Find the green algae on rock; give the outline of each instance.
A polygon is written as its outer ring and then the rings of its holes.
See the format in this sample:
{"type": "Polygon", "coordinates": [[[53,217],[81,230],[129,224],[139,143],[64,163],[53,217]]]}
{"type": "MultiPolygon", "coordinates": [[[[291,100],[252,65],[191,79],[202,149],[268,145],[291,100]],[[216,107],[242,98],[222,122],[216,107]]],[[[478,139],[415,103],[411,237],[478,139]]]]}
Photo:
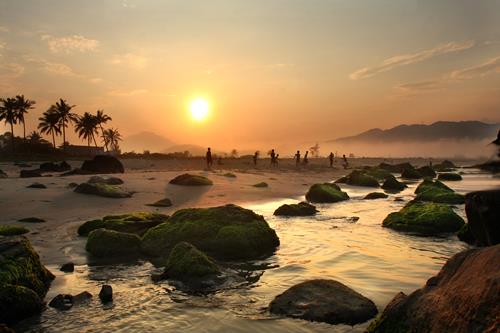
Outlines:
{"type": "Polygon", "coordinates": [[[140,245],[141,241],[140,237],[135,234],[113,231],[114,230],[98,229],[91,232],[88,236],[86,247],[86,251],[97,257],[112,257],[135,256],[140,254],[140,245]]]}
{"type": "Polygon", "coordinates": [[[315,184],[311,186],[306,194],[306,198],[308,202],[323,203],[333,203],[341,201],[348,200],[349,198],[348,194],[342,191],[338,185],[331,183],[324,183],[322,184],[315,184]]]}
{"type": "Polygon", "coordinates": [[[388,197],[388,195],[384,193],[378,192],[373,192],[368,194],[362,199],[368,200],[381,199],[389,198],[388,197]]]}
{"type": "Polygon", "coordinates": [[[133,233],[139,235],[143,235],[147,230],[168,220],[168,215],[146,212],[136,212],[132,213],[119,215],[109,215],[99,219],[88,221],[81,225],[78,229],[78,234],[81,236],[87,236],[92,231],[101,228],[122,232],[133,233]]]}
{"type": "Polygon", "coordinates": [[[403,183],[398,181],[393,175],[392,177],[388,177],[384,182],[381,187],[386,191],[389,192],[399,192],[407,188],[407,185],[403,183]]]}
{"type": "Polygon", "coordinates": [[[438,180],[433,181],[429,179],[425,179],[415,190],[416,198],[414,198],[418,201],[426,201],[438,203],[455,204],[460,204],[464,203],[465,199],[463,195],[456,193],[450,188],[438,180]]]}
{"type": "Polygon", "coordinates": [[[74,192],[84,194],[90,195],[94,195],[111,198],[130,198],[132,195],[132,193],[125,191],[119,187],[114,185],[110,185],[102,183],[80,183],[74,190],[74,192]]]}
{"type": "Polygon", "coordinates": [[[209,179],[203,176],[199,175],[194,175],[186,173],[173,178],[169,183],[171,184],[185,186],[206,186],[213,185],[213,182],[209,179]]]}
{"type": "Polygon", "coordinates": [[[376,187],[380,187],[377,178],[374,177],[365,173],[364,171],[360,170],[353,170],[349,175],[342,177],[335,182],[338,183],[344,183],[355,186],[376,187]]]}
{"type": "Polygon", "coordinates": [[[318,211],[315,206],[310,204],[306,202],[301,202],[297,204],[285,204],[281,206],[275,210],[273,215],[280,216],[310,216],[315,215],[318,211]]]}
{"type": "Polygon", "coordinates": [[[25,234],[29,232],[30,231],[26,228],[20,226],[12,225],[2,225],[4,224],[0,225],[0,236],[13,236],[25,234]]]}

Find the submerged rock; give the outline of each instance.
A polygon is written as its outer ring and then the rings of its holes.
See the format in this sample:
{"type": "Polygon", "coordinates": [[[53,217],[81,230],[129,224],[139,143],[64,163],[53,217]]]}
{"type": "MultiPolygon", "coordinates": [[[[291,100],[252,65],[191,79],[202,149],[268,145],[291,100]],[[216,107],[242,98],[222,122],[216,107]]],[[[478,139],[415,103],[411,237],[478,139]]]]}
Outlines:
{"type": "Polygon", "coordinates": [[[366,168],[362,171],[367,175],[377,179],[378,181],[382,181],[390,177],[393,177],[392,173],[390,171],[377,167],[369,167],[371,168],[366,168]]]}
{"type": "Polygon", "coordinates": [[[38,170],[21,170],[20,173],[20,177],[23,178],[27,178],[42,177],[42,175],[40,171],[38,170]]]}
{"type": "Polygon", "coordinates": [[[446,233],[457,232],[464,224],[463,219],[454,212],[448,205],[435,203],[409,202],[398,212],[390,213],[383,221],[382,226],[399,231],[409,232],[424,236],[431,236],[446,233]]]}
{"type": "Polygon", "coordinates": [[[99,183],[80,183],[74,190],[74,192],[83,194],[94,195],[111,198],[130,198],[132,195],[132,193],[126,191],[114,185],[110,185],[99,183]]]}
{"type": "Polygon", "coordinates": [[[413,168],[408,168],[404,169],[401,175],[402,178],[414,180],[415,179],[420,179],[422,178],[422,174],[420,174],[417,170],[412,167],[413,168]]]}
{"type": "Polygon", "coordinates": [[[432,167],[428,166],[423,166],[417,169],[417,170],[423,177],[430,178],[435,178],[437,174],[436,173],[432,167]]]}
{"type": "Polygon", "coordinates": [[[458,181],[462,180],[462,176],[460,174],[454,173],[441,173],[438,175],[438,179],[440,180],[451,181],[458,181]]]}
{"type": "Polygon", "coordinates": [[[69,310],[73,305],[73,296],[68,294],[59,294],[53,298],[49,303],[49,306],[55,308],[59,310],[69,310]]]}
{"type": "Polygon", "coordinates": [[[305,196],[307,201],[315,203],[332,203],[346,200],[350,199],[347,193],[342,191],[338,185],[331,183],[324,183],[322,184],[315,184],[311,186],[305,196]]]}
{"type": "Polygon", "coordinates": [[[392,177],[387,178],[381,187],[385,190],[389,192],[399,192],[407,188],[407,185],[401,182],[399,182],[394,176],[392,177]]]}
{"type": "Polygon", "coordinates": [[[124,183],[122,179],[115,177],[108,177],[106,178],[98,176],[93,176],[86,182],[89,183],[98,183],[110,185],[120,185],[124,183]]]}
{"type": "Polygon", "coordinates": [[[99,219],[88,221],[81,225],[78,229],[78,234],[81,236],[87,236],[91,231],[102,228],[121,232],[132,233],[142,236],[149,229],[167,221],[169,216],[164,214],[145,212],[137,212],[133,213],[118,215],[109,215],[99,219]]]}
{"type": "Polygon", "coordinates": [[[115,157],[107,155],[96,155],[92,160],[88,160],[84,161],[82,165],[81,170],[85,172],[97,174],[122,173],[124,173],[124,168],[121,162],[115,157]]]}
{"type": "Polygon", "coordinates": [[[27,188],[33,188],[42,189],[46,189],[47,187],[46,185],[39,183],[34,183],[29,185],[28,184],[27,188]]]}
{"type": "Polygon", "coordinates": [[[141,239],[135,234],[126,233],[103,229],[98,229],[91,232],[88,236],[86,246],[86,251],[97,257],[121,257],[134,256],[139,255],[141,239]]]}
{"type": "Polygon", "coordinates": [[[26,217],[28,218],[23,218],[18,220],[18,222],[31,223],[43,223],[47,221],[45,220],[40,218],[34,217],[26,217]]]}
{"type": "Polygon", "coordinates": [[[319,322],[325,322],[331,324],[344,324],[353,325],[364,322],[375,316],[378,312],[376,306],[372,301],[341,283],[334,280],[317,279],[303,282],[292,287],[287,290],[282,294],[277,296],[269,305],[269,309],[271,313],[289,317],[319,322]]]}
{"type": "Polygon", "coordinates": [[[257,183],[251,186],[254,186],[252,187],[263,188],[267,188],[269,185],[265,182],[260,182],[258,183],[257,183]]]}
{"type": "Polygon", "coordinates": [[[73,262],[69,262],[64,264],[60,267],[60,271],[65,272],[73,272],[74,270],[74,264],[73,262]]]}
{"type": "Polygon", "coordinates": [[[425,179],[415,190],[416,198],[414,198],[418,201],[426,201],[438,203],[455,204],[460,204],[464,203],[464,196],[460,194],[456,193],[450,188],[438,180],[433,181],[429,179],[425,179]]]}
{"type": "Polygon", "coordinates": [[[388,195],[384,193],[378,192],[374,192],[367,194],[364,198],[365,200],[382,199],[388,198],[388,195]]]}
{"type": "Polygon", "coordinates": [[[99,294],[99,296],[100,300],[104,303],[108,303],[112,301],[113,299],[113,290],[111,285],[103,285],[99,294]]]}
{"type": "Polygon", "coordinates": [[[159,200],[151,204],[146,204],[147,206],[160,207],[168,207],[172,206],[172,203],[170,199],[169,198],[165,198],[160,200],[159,200]]]}
{"type": "Polygon", "coordinates": [[[403,293],[398,293],[387,306],[378,319],[371,323],[366,332],[371,333],[400,332],[425,333],[457,332],[498,332],[500,307],[500,271],[497,266],[500,261],[500,245],[468,250],[457,254],[447,261],[437,276],[430,278],[424,287],[407,296],[403,293]]]}
{"type": "Polygon", "coordinates": [[[147,231],[143,237],[141,247],[144,253],[153,256],[165,256],[178,243],[184,241],[192,244],[201,250],[216,258],[223,259],[255,259],[273,253],[280,241],[274,230],[270,228],[263,216],[255,214],[253,211],[231,204],[223,206],[208,208],[199,208],[183,209],[176,212],[165,222],[147,231]]]}
{"type": "Polygon", "coordinates": [[[301,202],[297,204],[285,204],[281,206],[274,211],[274,215],[281,216],[310,216],[315,215],[318,211],[315,206],[310,204],[306,202],[301,202]]]}
{"type": "Polygon", "coordinates": [[[0,236],[12,236],[21,235],[29,232],[30,231],[26,228],[20,226],[0,224],[0,236]]]}
{"type": "Polygon", "coordinates": [[[209,179],[205,177],[200,175],[198,175],[186,174],[188,173],[177,176],[169,182],[170,184],[186,186],[204,186],[213,185],[213,182],[209,179]]]}
{"type": "Polygon", "coordinates": [[[354,170],[348,175],[337,180],[336,183],[344,183],[355,186],[376,187],[380,186],[377,179],[376,178],[364,173],[363,171],[358,170],[354,170]]]}
{"type": "Polygon", "coordinates": [[[478,246],[488,246],[500,244],[500,190],[491,190],[487,191],[480,191],[468,193],[465,198],[465,209],[468,221],[468,225],[475,242],[478,246]]]}

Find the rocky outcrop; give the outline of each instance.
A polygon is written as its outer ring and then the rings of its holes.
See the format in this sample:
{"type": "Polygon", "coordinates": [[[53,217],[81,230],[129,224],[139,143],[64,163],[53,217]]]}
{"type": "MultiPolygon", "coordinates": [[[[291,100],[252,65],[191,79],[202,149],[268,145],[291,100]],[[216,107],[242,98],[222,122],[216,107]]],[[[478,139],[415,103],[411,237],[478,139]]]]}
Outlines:
{"type": "Polygon", "coordinates": [[[111,257],[122,257],[135,256],[139,255],[141,239],[136,234],[124,233],[111,230],[102,229],[98,229],[91,232],[88,236],[86,246],[86,250],[94,256],[106,258],[111,257]]]}
{"type": "Polygon", "coordinates": [[[401,175],[402,178],[407,179],[413,180],[420,179],[422,178],[422,174],[420,174],[417,170],[412,167],[413,168],[410,168],[404,169],[401,175]]]}
{"type": "Polygon", "coordinates": [[[105,216],[101,219],[90,220],[81,225],[78,229],[78,234],[81,236],[87,236],[91,231],[102,228],[116,231],[136,234],[141,236],[149,229],[167,221],[169,216],[164,214],[145,212],[134,212],[136,213],[131,213],[119,215],[111,215],[105,216]]]}
{"type": "Polygon", "coordinates": [[[123,165],[116,157],[105,155],[96,155],[92,160],[88,160],[84,161],[80,169],[85,172],[96,174],[123,173],[124,173],[124,169],[123,165]]]}
{"type": "Polygon", "coordinates": [[[133,194],[124,190],[117,186],[113,185],[109,185],[101,183],[80,183],[74,190],[74,192],[83,194],[100,196],[104,197],[113,198],[130,198],[133,194]]]}
{"type": "Polygon", "coordinates": [[[200,175],[196,175],[188,174],[187,173],[178,176],[169,181],[170,184],[186,186],[204,186],[213,185],[213,182],[209,179],[205,177],[200,175]]]}
{"type": "Polygon", "coordinates": [[[498,269],[500,261],[500,244],[491,247],[469,250],[458,254],[449,259],[438,274],[427,281],[425,286],[409,295],[400,292],[387,306],[379,318],[370,325],[366,332],[373,333],[398,332],[427,333],[453,332],[458,333],[481,332],[498,332],[500,311],[500,270],[498,269]]]}
{"type": "Polygon", "coordinates": [[[341,283],[334,280],[317,279],[303,282],[292,287],[287,290],[282,294],[277,296],[269,305],[269,309],[271,313],[284,316],[318,322],[325,322],[331,324],[344,324],[353,325],[362,323],[374,317],[377,313],[377,309],[375,305],[372,301],[341,283]]]}
{"type": "Polygon", "coordinates": [[[348,194],[342,191],[338,185],[331,183],[325,183],[321,184],[315,184],[311,186],[305,196],[307,201],[315,203],[333,203],[341,201],[348,200],[349,198],[348,194]]]}
{"type": "Polygon", "coordinates": [[[398,181],[393,175],[392,177],[388,177],[384,182],[381,187],[386,191],[389,192],[399,192],[407,188],[407,185],[403,183],[398,181]]]}
{"type": "Polygon", "coordinates": [[[419,168],[418,167],[417,171],[419,174],[426,178],[435,178],[437,174],[433,168],[429,166],[423,166],[419,168]]]}
{"type": "Polygon", "coordinates": [[[480,191],[468,193],[465,198],[465,209],[468,221],[468,226],[475,243],[479,246],[487,246],[500,244],[500,190],[491,190],[487,191],[480,191]]]}
{"type": "Polygon", "coordinates": [[[61,172],[68,171],[72,168],[71,167],[66,161],[63,161],[59,163],[60,164],[53,162],[47,162],[40,164],[39,169],[40,172],[61,172]]]}
{"type": "Polygon", "coordinates": [[[406,169],[414,169],[414,168],[411,164],[407,162],[401,163],[394,165],[383,162],[379,164],[378,168],[386,170],[392,173],[401,173],[406,169]]]}
{"type": "Polygon", "coordinates": [[[274,211],[274,215],[279,216],[310,216],[315,215],[318,211],[315,206],[310,204],[306,202],[301,202],[297,204],[285,204],[281,206],[274,211]]]}
{"type": "Polygon", "coordinates": [[[12,236],[21,235],[29,232],[29,230],[23,227],[14,225],[0,224],[0,236],[12,236]]]}
{"type": "Polygon", "coordinates": [[[438,203],[455,204],[460,204],[464,203],[464,196],[460,194],[456,193],[450,188],[440,181],[438,180],[433,181],[429,179],[425,179],[415,190],[416,198],[417,201],[426,201],[438,203]]]}
{"type": "Polygon", "coordinates": [[[113,299],[113,290],[111,285],[103,285],[101,288],[99,295],[99,297],[102,303],[108,303],[112,301],[113,299]]]}

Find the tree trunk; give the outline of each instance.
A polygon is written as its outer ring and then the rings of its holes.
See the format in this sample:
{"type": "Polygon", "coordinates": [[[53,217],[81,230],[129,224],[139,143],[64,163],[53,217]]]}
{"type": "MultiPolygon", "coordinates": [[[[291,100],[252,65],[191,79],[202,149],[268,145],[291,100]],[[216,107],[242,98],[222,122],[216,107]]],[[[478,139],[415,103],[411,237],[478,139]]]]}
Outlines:
{"type": "Polygon", "coordinates": [[[101,130],[101,132],[105,146],[106,152],[108,152],[109,151],[108,146],[108,144],[104,138],[104,130],[101,124],[99,124],[99,126],[101,130]]]}
{"type": "Polygon", "coordinates": [[[92,138],[94,142],[96,148],[98,148],[96,140],[94,135],[92,132],[92,138]]]}
{"type": "Polygon", "coordinates": [[[64,151],[66,146],[65,133],[65,120],[63,117],[62,121],[62,125],[63,137],[63,149],[64,151]]]}
{"type": "Polygon", "coordinates": [[[10,122],[11,132],[11,146],[12,152],[13,154],[15,150],[14,145],[14,137],[13,126],[13,122],[10,122]]]}
{"type": "Polygon", "coordinates": [[[55,150],[56,148],[55,139],[54,130],[50,131],[52,132],[53,146],[55,150]]]}

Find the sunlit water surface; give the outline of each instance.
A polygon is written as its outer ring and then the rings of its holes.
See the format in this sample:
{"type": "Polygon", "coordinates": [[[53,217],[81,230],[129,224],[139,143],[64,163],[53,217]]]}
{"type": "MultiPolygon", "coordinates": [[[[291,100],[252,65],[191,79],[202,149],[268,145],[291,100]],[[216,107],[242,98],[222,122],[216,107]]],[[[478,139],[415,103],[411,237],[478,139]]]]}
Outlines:
{"type": "MultiPolygon", "coordinates": [[[[256,263],[269,264],[273,268],[265,270],[259,280],[251,285],[224,290],[204,296],[191,296],[177,290],[167,282],[153,283],[150,278],[152,272],[157,271],[149,262],[141,262],[125,265],[99,266],[86,265],[77,267],[73,274],[58,273],[58,267],[48,267],[58,274],[47,296],[47,301],[59,293],[76,293],[87,290],[96,296],[89,303],[77,306],[65,312],[49,308],[40,316],[23,322],[15,329],[28,332],[252,332],[362,332],[369,323],[352,327],[343,325],[332,326],[325,324],[274,317],[266,311],[267,304],[277,295],[293,285],[308,279],[321,278],[336,279],[373,300],[380,311],[399,290],[408,293],[422,286],[428,278],[436,274],[445,261],[454,254],[469,247],[454,236],[443,238],[425,238],[400,233],[381,227],[382,220],[391,212],[399,210],[405,203],[412,199],[416,184],[411,184],[408,189],[387,199],[371,200],[359,200],[373,189],[347,186],[342,186],[352,199],[341,203],[318,205],[320,212],[316,217],[286,218],[275,217],[271,214],[280,204],[296,202],[304,198],[285,199],[261,204],[249,204],[244,206],[263,215],[280,236],[281,245],[274,256],[256,263]],[[96,297],[103,283],[111,284],[114,289],[114,303],[103,306],[96,297]],[[400,197],[404,201],[394,201],[395,197],[400,197]],[[359,217],[359,221],[353,222],[353,217],[359,217]]],[[[498,186],[499,180],[469,169],[461,182],[446,183],[461,193],[498,186]]],[[[460,205],[455,208],[458,214],[464,217],[464,206],[460,205]]]]}

